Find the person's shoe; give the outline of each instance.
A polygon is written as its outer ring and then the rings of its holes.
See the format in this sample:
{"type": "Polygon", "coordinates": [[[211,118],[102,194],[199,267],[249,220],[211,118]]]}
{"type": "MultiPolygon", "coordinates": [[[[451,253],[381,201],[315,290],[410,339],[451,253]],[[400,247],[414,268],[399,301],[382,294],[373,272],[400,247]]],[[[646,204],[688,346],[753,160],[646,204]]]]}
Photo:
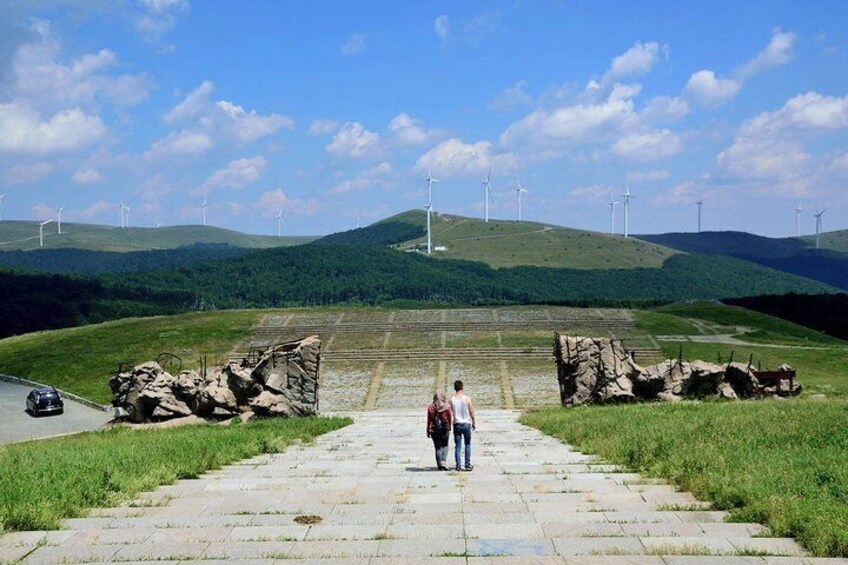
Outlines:
{"type": "Polygon", "coordinates": [[[463,471],[470,472],[473,470],[473,465],[466,465],[466,466],[463,471]]]}
{"type": "Polygon", "coordinates": [[[448,469],[448,467],[444,465],[439,465],[438,468],[438,470],[443,471],[447,471],[448,469]]]}
{"type": "Polygon", "coordinates": [[[462,468],[458,467],[456,467],[455,471],[457,472],[461,472],[462,470],[462,468]]]}

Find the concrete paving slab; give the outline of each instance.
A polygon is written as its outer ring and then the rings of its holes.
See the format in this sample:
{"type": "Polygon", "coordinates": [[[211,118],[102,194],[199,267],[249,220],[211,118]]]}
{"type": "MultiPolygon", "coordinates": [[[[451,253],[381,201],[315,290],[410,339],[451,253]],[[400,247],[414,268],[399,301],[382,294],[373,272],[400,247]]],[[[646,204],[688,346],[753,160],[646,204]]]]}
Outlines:
{"type": "Polygon", "coordinates": [[[183,563],[239,561],[245,563],[359,564],[502,564],[671,565],[698,564],[822,565],[831,562],[809,558],[793,540],[758,537],[765,529],[757,524],[727,524],[725,512],[689,510],[701,506],[696,499],[665,484],[625,472],[576,451],[517,423],[515,411],[479,411],[480,426],[473,443],[474,472],[466,473],[432,471],[432,446],[422,437],[423,413],[379,411],[355,414],[356,424],[278,454],[268,454],[223,468],[193,480],[183,481],[138,496],[138,505],[93,511],[89,517],[64,521],[64,531],[22,533],[0,536],[0,561],[24,558],[26,563],[140,561],[184,559],[183,563]],[[741,556],[744,551],[781,553],[792,557],[741,556]],[[317,524],[297,524],[296,518],[317,515],[317,524]]]}

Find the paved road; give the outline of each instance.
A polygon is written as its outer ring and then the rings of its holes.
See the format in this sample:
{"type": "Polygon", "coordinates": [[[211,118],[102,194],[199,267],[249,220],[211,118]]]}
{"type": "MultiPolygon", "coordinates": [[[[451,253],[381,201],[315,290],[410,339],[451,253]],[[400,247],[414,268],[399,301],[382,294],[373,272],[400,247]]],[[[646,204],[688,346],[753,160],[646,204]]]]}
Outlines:
{"type": "Polygon", "coordinates": [[[25,412],[27,395],[32,388],[0,381],[0,443],[4,444],[18,442],[56,435],[92,430],[99,428],[111,418],[111,414],[90,408],[64,398],[65,410],[63,415],[42,416],[34,418],[25,412]]]}
{"type": "Polygon", "coordinates": [[[765,529],[757,524],[723,523],[724,513],[705,510],[691,495],[619,470],[517,423],[515,412],[482,410],[474,445],[474,471],[469,473],[435,472],[421,413],[379,411],[355,414],[355,424],[279,454],[264,455],[142,495],[133,505],[93,511],[90,517],[66,520],[62,531],[8,534],[0,538],[0,561],[22,558],[25,564],[165,561],[183,563],[232,561],[267,564],[342,564],[375,565],[396,563],[429,565],[540,564],[742,565],[746,564],[779,565],[842,563],[846,560],[810,560],[792,539],[760,537],[765,529]],[[308,515],[320,517],[320,524],[301,524],[295,518],[308,515]]]}

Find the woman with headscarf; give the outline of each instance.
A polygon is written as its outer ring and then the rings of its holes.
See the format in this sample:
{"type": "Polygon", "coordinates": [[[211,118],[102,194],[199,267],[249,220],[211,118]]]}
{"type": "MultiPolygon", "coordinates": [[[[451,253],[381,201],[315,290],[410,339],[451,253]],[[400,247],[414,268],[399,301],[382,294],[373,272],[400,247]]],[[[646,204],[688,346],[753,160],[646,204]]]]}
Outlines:
{"type": "Polygon", "coordinates": [[[450,405],[446,400],[444,393],[438,390],[434,395],[432,403],[428,404],[427,409],[427,417],[426,432],[428,438],[432,438],[435,450],[435,454],[438,470],[447,470],[446,461],[448,450],[449,435],[452,427],[452,416],[450,405]]]}

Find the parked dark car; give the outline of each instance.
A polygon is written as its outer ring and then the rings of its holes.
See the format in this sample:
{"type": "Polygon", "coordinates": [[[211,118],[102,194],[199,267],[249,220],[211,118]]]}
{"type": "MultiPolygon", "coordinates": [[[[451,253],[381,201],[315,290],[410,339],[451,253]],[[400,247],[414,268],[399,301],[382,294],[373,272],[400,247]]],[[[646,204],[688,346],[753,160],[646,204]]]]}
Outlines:
{"type": "Polygon", "coordinates": [[[26,409],[34,418],[42,414],[62,414],[64,409],[63,401],[55,388],[48,386],[44,386],[33,390],[28,394],[26,402],[26,409]]]}

